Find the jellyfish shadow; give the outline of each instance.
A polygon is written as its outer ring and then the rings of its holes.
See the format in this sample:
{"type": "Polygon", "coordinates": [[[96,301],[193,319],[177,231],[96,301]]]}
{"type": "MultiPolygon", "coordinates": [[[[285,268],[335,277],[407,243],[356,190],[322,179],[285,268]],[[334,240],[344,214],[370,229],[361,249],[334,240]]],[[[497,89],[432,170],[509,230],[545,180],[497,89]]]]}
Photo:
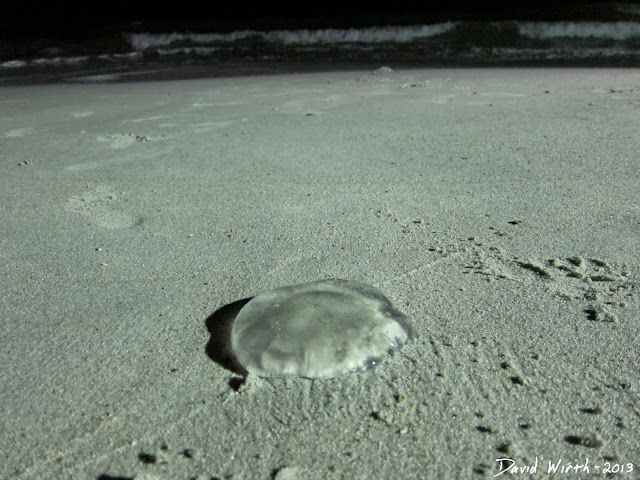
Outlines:
{"type": "Polygon", "coordinates": [[[226,369],[239,375],[245,376],[247,373],[237,360],[231,348],[231,332],[234,321],[242,307],[252,299],[246,298],[228,304],[221,307],[209,316],[205,321],[206,327],[210,334],[210,338],[205,348],[205,352],[210,359],[226,369]]]}

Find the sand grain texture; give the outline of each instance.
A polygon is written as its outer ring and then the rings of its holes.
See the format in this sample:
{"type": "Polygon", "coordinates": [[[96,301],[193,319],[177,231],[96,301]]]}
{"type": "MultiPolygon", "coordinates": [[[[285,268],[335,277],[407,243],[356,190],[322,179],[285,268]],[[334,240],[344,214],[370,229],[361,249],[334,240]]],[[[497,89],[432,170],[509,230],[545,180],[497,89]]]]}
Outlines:
{"type": "Polygon", "coordinates": [[[634,464],[635,471],[619,478],[638,478],[640,413],[638,377],[640,187],[639,176],[640,73],[636,70],[528,70],[491,69],[337,73],[145,83],[79,84],[0,88],[0,257],[1,379],[0,478],[230,478],[237,479],[494,478],[497,457],[511,457],[520,465],[553,461],[634,464]],[[365,373],[328,380],[240,378],[225,353],[225,332],[243,300],[272,288],[326,278],[344,278],[377,286],[411,319],[414,336],[390,361],[365,373]]]}

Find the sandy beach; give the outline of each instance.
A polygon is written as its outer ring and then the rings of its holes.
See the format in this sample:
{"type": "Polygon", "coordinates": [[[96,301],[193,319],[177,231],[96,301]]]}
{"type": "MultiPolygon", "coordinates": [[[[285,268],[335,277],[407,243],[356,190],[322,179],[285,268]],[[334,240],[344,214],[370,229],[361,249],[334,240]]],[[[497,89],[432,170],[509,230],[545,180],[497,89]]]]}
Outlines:
{"type": "Polygon", "coordinates": [[[439,69],[310,73],[172,81],[103,83],[89,77],[52,85],[0,87],[0,314],[2,329],[0,396],[0,479],[392,479],[492,478],[504,467],[530,469],[517,478],[582,478],[590,475],[640,479],[640,368],[637,357],[640,322],[640,70],[633,69],[439,69]],[[246,378],[237,367],[229,347],[229,328],[245,300],[274,288],[327,278],[347,279],[374,285],[409,317],[414,336],[391,359],[363,373],[324,380],[246,378]]]}

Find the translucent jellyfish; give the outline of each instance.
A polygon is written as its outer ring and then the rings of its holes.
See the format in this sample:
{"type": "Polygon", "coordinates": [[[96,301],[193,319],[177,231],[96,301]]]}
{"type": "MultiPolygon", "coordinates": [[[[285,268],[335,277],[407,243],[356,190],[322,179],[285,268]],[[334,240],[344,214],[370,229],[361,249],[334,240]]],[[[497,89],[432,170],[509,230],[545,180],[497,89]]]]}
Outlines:
{"type": "Polygon", "coordinates": [[[241,365],[250,373],[263,377],[306,377],[315,379],[328,378],[357,372],[376,366],[402,346],[409,339],[411,334],[406,315],[396,309],[378,289],[363,283],[344,280],[332,279],[279,288],[256,296],[245,305],[236,317],[232,330],[232,349],[241,365]]]}

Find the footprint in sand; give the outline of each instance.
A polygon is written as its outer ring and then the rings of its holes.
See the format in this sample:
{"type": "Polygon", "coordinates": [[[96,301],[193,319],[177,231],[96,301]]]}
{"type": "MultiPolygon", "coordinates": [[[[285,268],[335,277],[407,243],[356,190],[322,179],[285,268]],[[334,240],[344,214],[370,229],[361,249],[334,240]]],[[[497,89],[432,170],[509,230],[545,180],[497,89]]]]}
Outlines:
{"type": "MultiPolygon", "coordinates": [[[[162,135],[155,137],[140,134],[130,133],[121,133],[109,135],[101,135],[95,138],[98,142],[105,143],[112,149],[123,149],[150,142],[169,139],[173,135],[162,135]]],[[[107,165],[111,165],[123,163],[135,160],[140,161],[155,158],[159,153],[153,149],[143,149],[143,151],[138,152],[135,157],[123,155],[108,155],[103,159],[99,161],[95,161],[83,162],[66,166],[67,170],[74,171],[80,171],[98,168],[107,165]]]]}
{"type": "Polygon", "coordinates": [[[151,140],[150,138],[144,135],[135,134],[131,133],[121,133],[117,134],[103,136],[98,136],[97,139],[100,142],[105,142],[110,143],[110,147],[114,149],[118,149],[130,147],[138,143],[143,143],[147,142],[151,140]]]}
{"type": "Polygon", "coordinates": [[[82,119],[87,118],[93,115],[95,113],[90,111],[86,111],[84,112],[72,112],[71,114],[74,119],[82,119]]]}
{"type": "Polygon", "coordinates": [[[23,128],[13,129],[3,133],[4,138],[17,138],[22,137],[32,132],[34,129],[30,127],[27,127],[23,128]]]}
{"type": "MultiPolygon", "coordinates": [[[[196,133],[207,133],[212,132],[216,130],[230,126],[238,122],[235,121],[210,121],[208,122],[203,122],[192,124],[193,131],[196,133]]],[[[248,119],[241,119],[242,122],[248,121],[248,119]]]]}
{"type": "Polygon", "coordinates": [[[625,305],[625,297],[630,297],[635,287],[628,277],[627,268],[623,265],[615,265],[602,259],[594,258],[585,259],[579,255],[563,259],[553,258],[541,262],[529,260],[516,262],[520,267],[534,273],[539,279],[554,280],[554,293],[562,298],[569,300],[578,300],[584,302],[584,312],[587,319],[594,321],[616,322],[619,318],[613,310],[617,307],[625,305]]]}
{"type": "MultiPolygon", "coordinates": [[[[542,260],[513,258],[506,254],[501,248],[489,245],[477,238],[468,238],[469,244],[458,249],[457,253],[463,260],[464,273],[472,273],[484,276],[487,281],[517,280],[523,272],[539,281],[546,282],[547,290],[553,294],[566,300],[578,301],[582,304],[585,317],[592,321],[618,322],[618,315],[614,312],[621,307],[625,307],[638,285],[631,280],[627,265],[619,265],[597,258],[585,258],[578,256],[542,260]]],[[[509,235],[503,231],[492,229],[494,234],[509,235]]]]}
{"type": "Polygon", "coordinates": [[[72,196],[65,202],[65,210],[86,217],[94,224],[104,228],[113,229],[127,228],[141,223],[141,219],[118,209],[120,201],[121,194],[105,185],[99,185],[77,195],[72,196]]]}

